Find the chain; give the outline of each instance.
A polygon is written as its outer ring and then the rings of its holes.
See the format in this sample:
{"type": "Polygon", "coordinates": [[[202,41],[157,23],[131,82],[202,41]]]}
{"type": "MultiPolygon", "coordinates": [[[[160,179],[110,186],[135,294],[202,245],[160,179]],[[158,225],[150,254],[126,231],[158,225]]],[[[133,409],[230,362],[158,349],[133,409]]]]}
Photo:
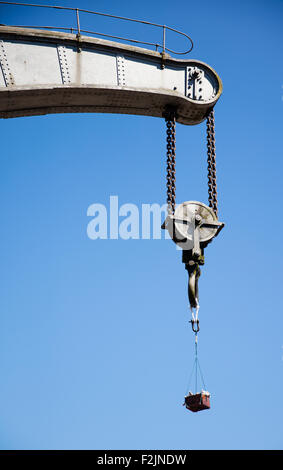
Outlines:
{"type": "Polygon", "coordinates": [[[218,215],[217,187],[216,180],[216,160],[215,137],[214,109],[212,109],[209,113],[207,117],[207,152],[208,174],[208,183],[209,205],[213,210],[216,216],[218,215]]]}
{"type": "Polygon", "coordinates": [[[176,197],[175,184],[176,180],[175,175],[175,164],[176,142],[176,114],[174,110],[169,110],[165,115],[167,129],[166,134],[167,132],[167,208],[168,214],[174,214],[175,210],[175,195],[176,197]]]}

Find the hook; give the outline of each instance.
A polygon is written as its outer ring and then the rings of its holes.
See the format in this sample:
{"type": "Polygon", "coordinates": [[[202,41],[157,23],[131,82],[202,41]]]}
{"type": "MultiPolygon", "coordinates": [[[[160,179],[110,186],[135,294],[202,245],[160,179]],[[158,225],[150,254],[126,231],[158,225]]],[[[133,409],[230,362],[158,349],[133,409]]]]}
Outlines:
{"type": "Polygon", "coordinates": [[[198,282],[201,272],[198,263],[192,260],[191,259],[187,265],[186,263],[186,268],[188,272],[189,276],[188,283],[188,295],[191,308],[197,308],[198,306],[198,298],[199,294],[198,289],[198,282]]]}

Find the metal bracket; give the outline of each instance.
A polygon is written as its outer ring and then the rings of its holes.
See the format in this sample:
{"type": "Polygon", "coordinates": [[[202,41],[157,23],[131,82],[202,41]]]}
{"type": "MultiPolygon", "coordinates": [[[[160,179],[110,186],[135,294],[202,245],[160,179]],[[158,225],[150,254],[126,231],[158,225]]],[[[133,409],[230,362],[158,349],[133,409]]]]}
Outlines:
{"type": "Polygon", "coordinates": [[[126,86],[125,67],[125,59],[123,55],[118,55],[116,56],[117,70],[117,82],[118,86],[126,86]]]}
{"type": "Polygon", "coordinates": [[[76,35],[77,41],[77,52],[80,53],[82,52],[82,41],[80,32],[76,35]]]}
{"type": "Polygon", "coordinates": [[[166,54],[163,50],[163,52],[161,52],[161,69],[164,70],[165,68],[166,54]]]}
{"type": "Polygon", "coordinates": [[[194,100],[201,101],[203,100],[203,87],[204,71],[199,68],[195,66],[188,66],[187,69],[186,92],[186,96],[194,100]]]}
{"type": "Polygon", "coordinates": [[[67,57],[66,52],[66,48],[65,46],[57,45],[57,49],[60,67],[62,79],[62,83],[65,84],[70,84],[71,82],[70,73],[68,67],[67,57]]]}
{"type": "Polygon", "coordinates": [[[9,66],[8,61],[7,55],[4,44],[4,41],[0,40],[0,63],[3,74],[4,80],[7,87],[15,84],[14,79],[9,66]]]}

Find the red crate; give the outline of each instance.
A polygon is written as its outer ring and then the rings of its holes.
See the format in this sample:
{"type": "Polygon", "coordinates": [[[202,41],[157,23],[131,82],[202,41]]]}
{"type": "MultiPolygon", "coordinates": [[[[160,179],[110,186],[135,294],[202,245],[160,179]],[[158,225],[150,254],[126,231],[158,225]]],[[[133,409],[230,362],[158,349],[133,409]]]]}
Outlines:
{"type": "Polygon", "coordinates": [[[188,410],[193,411],[191,412],[196,412],[207,409],[210,409],[210,394],[207,392],[203,391],[197,394],[193,394],[189,393],[190,394],[185,397],[185,401],[184,404],[188,410]]]}

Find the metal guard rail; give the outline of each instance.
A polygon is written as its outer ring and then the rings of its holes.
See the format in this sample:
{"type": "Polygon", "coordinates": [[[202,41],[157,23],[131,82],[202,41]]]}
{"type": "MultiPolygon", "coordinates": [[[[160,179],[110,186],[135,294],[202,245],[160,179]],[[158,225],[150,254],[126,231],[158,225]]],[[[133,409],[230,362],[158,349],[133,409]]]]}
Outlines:
{"type": "Polygon", "coordinates": [[[76,27],[38,26],[28,26],[12,25],[16,27],[37,28],[71,31],[71,33],[76,32],[79,37],[83,33],[91,34],[129,42],[153,46],[156,48],[157,52],[159,47],[164,55],[166,51],[173,54],[180,55],[187,55],[193,48],[193,41],[188,35],[180,31],[165,25],[162,25],[146,21],[129,18],[105,13],[70,7],[65,7],[53,5],[43,5],[14,2],[8,2],[0,1],[1,4],[31,7],[48,8],[63,10],[74,11],[76,18],[76,27]],[[162,28],[162,44],[143,41],[111,35],[103,33],[81,29],[79,13],[87,13],[122,20],[148,25],[160,28],[162,28]],[[166,30],[168,30],[185,37],[190,43],[190,48],[183,52],[178,52],[166,47],[166,30]]]}

